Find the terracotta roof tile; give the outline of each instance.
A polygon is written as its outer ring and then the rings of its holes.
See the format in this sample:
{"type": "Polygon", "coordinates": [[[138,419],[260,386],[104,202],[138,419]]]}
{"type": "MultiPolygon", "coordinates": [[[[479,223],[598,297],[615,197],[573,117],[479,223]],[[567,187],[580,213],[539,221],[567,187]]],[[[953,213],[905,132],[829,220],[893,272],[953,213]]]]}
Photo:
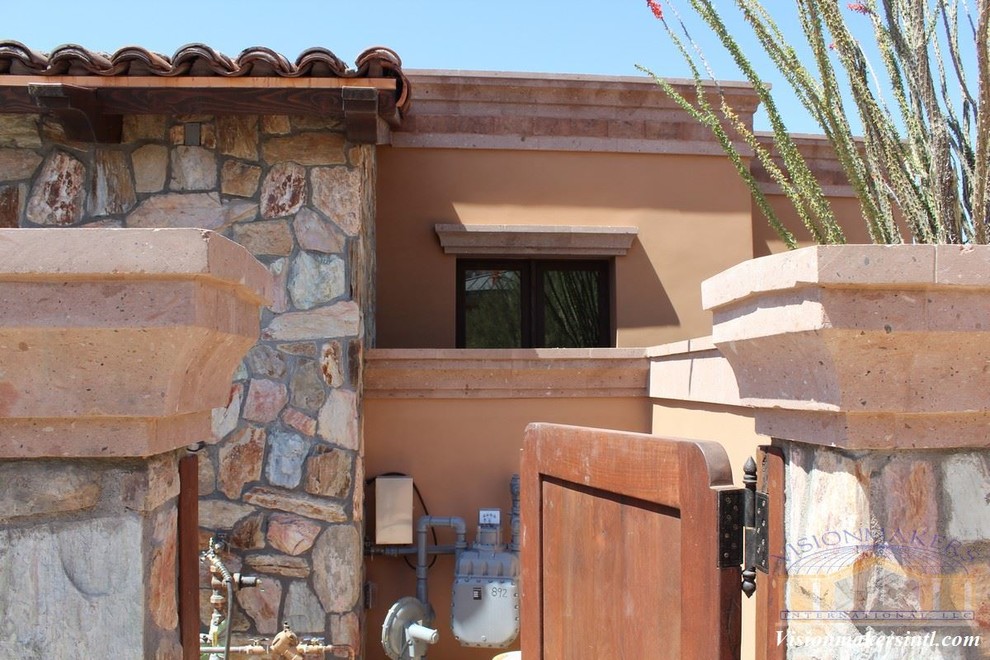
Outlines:
{"type": "Polygon", "coordinates": [[[0,41],[0,75],[83,76],[157,76],[284,77],[393,78],[397,80],[397,108],[404,109],[408,101],[408,81],[401,68],[401,60],[394,51],[383,47],[370,48],[358,56],[355,68],[350,68],[328,49],[316,47],[305,50],[292,62],[283,55],[267,47],[252,47],[231,58],[204,44],[191,44],[181,47],[170,57],[135,46],[124,47],[111,54],[96,52],[74,44],[60,46],[50,53],[35,52],[18,41],[0,41]]]}

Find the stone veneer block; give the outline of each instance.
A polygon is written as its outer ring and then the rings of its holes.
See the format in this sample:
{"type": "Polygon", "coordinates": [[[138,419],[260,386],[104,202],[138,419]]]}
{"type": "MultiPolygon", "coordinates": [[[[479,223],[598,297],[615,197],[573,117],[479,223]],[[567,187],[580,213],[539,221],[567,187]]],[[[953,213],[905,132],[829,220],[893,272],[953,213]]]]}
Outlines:
{"type": "Polygon", "coordinates": [[[263,158],[266,163],[273,164],[284,162],[293,162],[303,166],[343,164],[347,161],[344,152],[345,140],[343,134],[316,132],[312,132],[286,137],[270,138],[264,141],[262,149],[263,158]]]}
{"type": "Polygon", "coordinates": [[[231,373],[258,335],[258,308],[274,295],[270,274],[241,247],[213,232],[195,229],[135,230],[129,229],[0,230],[0,365],[0,458],[60,456],[148,456],[211,438],[211,409],[228,404],[231,373]]]}
{"type": "Polygon", "coordinates": [[[745,262],[702,283],[703,306],[714,313],[713,341],[729,361],[737,378],[742,402],[754,406],[757,431],[774,437],[849,448],[924,448],[986,446],[990,420],[985,394],[990,388],[990,323],[987,302],[990,295],[990,247],[906,245],[894,246],[853,245],[813,247],[745,262]]]}

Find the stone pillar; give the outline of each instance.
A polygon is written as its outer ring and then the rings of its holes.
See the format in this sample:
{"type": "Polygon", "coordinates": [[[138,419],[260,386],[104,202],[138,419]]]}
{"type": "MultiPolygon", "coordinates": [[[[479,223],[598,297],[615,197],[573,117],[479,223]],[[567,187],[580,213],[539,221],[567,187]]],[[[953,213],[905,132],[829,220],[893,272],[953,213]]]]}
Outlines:
{"type": "Polygon", "coordinates": [[[212,232],[195,229],[0,229],[0,614],[0,657],[113,657],[180,658],[177,589],[177,461],[185,446],[211,439],[211,408],[226,405],[231,373],[258,336],[260,305],[272,296],[271,275],[246,250],[212,232]]]}
{"type": "Polygon", "coordinates": [[[783,611],[766,613],[776,624],[788,658],[984,658],[990,639],[990,365],[990,247],[914,246],[817,246],[743,263],[703,283],[704,305],[714,313],[713,340],[733,367],[744,403],[754,406],[757,431],[770,437],[783,456],[783,556],[770,559],[783,564],[783,611]]]}

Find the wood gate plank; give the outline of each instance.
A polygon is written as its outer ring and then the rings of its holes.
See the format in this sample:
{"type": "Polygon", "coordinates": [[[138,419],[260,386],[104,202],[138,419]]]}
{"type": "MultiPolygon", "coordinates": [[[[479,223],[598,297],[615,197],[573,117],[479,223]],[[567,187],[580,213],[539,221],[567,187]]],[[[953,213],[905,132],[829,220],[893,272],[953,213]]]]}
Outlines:
{"type": "Polygon", "coordinates": [[[739,568],[717,569],[717,487],[732,484],[725,450],[715,443],[663,439],[641,434],[535,423],[527,429],[522,471],[522,657],[546,660],[594,658],[690,658],[731,660],[738,657],[740,615],[739,568]]]}
{"type": "Polygon", "coordinates": [[[781,619],[781,612],[785,609],[784,590],[786,579],[786,561],[784,543],[784,490],[783,486],[784,472],[783,454],[778,447],[761,445],[757,463],[760,467],[758,489],[769,494],[768,531],[769,575],[758,575],[756,626],[756,660],[783,660],[786,656],[786,644],[777,644],[777,631],[786,632],[786,621],[781,619]]]}

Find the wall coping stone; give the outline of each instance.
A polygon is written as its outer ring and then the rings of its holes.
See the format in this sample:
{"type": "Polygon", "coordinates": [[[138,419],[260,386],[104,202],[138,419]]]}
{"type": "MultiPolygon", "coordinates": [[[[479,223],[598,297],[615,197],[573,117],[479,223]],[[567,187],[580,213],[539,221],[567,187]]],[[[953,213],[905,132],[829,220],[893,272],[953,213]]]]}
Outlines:
{"type": "Polygon", "coordinates": [[[811,247],[749,261],[727,270],[702,283],[703,306],[714,314],[712,340],[733,367],[742,402],[755,408],[756,431],[776,438],[855,449],[915,449],[985,447],[990,426],[990,370],[990,320],[986,313],[990,284],[990,246],[929,245],[846,245],[811,247]]]}
{"type": "Polygon", "coordinates": [[[0,458],[150,456],[211,438],[211,408],[226,406],[232,372],[259,335],[258,308],[275,294],[271,274],[242,247],[214,232],[197,229],[0,229],[0,394],[0,458]]]}
{"type": "Polygon", "coordinates": [[[465,398],[646,397],[649,365],[643,348],[591,348],[587,349],[370,349],[366,351],[364,394],[366,398],[465,398]]]}
{"type": "MultiPolygon", "coordinates": [[[[416,94],[401,128],[390,135],[392,147],[407,148],[496,149],[572,151],[612,153],[658,153],[692,155],[725,155],[707,128],[701,126],[674,103],[649,76],[620,76],[429,70],[405,71],[416,94]]],[[[751,126],[759,96],[747,82],[726,81],[717,83],[743,122],[751,126]]],[[[672,78],[670,82],[690,99],[695,93],[695,82],[672,78]]],[[[739,139],[737,146],[744,155],[751,154],[751,148],[739,139]]],[[[705,87],[715,93],[716,83],[705,82],[705,87]]]]}
{"type": "Polygon", "coordinates": [[[721,354],[709,336],[670,343],[648,348],[646,354],[650,361],[649,398],[740,407],[749,407],[740,399],[738,386],[730,364],[721,354]]]}

